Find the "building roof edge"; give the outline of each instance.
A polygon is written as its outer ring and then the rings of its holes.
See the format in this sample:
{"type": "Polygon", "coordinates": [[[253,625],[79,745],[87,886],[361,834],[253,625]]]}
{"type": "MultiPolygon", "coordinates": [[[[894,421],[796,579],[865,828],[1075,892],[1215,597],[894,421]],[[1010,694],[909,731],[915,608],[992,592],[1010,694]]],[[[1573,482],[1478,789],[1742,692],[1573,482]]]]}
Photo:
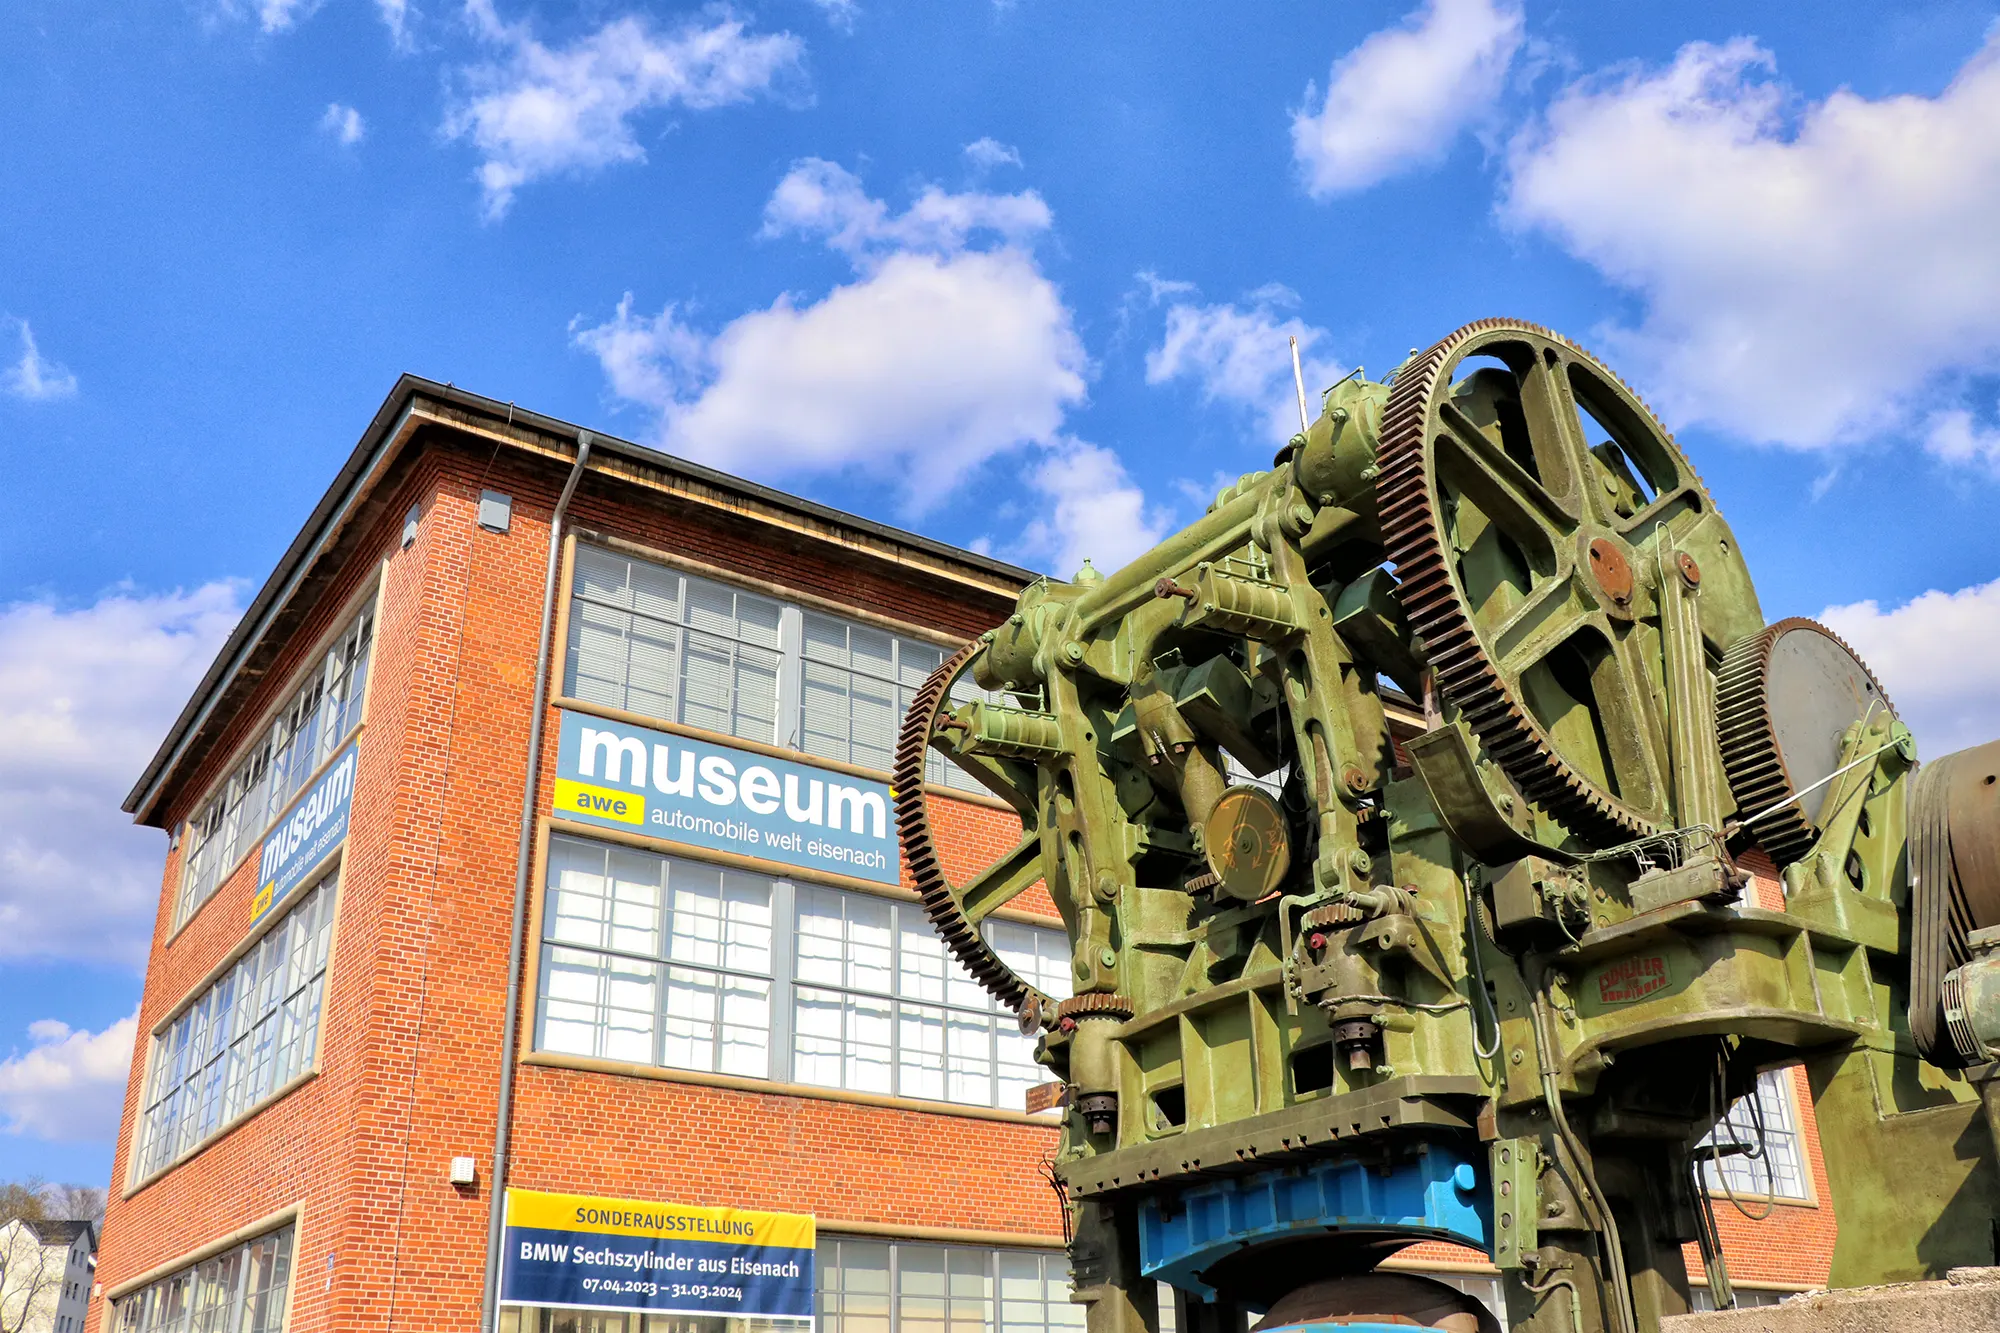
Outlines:
{"type": "Polygon", "coordinates": [[[162,790],[195,734],[293,592],[314,556],[339,529],[344,516],[366,495],[385,464],[393,460],[414,433],[412,419],[419,399],[426,399],[574,443],[588,434],[594,451],[612,453],[706,486],[828,525],[847,528],[1005,583],[1024,586],[1041,576],[1012,564],[736,477],[668,453],[406,372],[400,377],[298,533],[229,636],[124,801],[121,809],[143,823],[153,812],[162,790]]]}

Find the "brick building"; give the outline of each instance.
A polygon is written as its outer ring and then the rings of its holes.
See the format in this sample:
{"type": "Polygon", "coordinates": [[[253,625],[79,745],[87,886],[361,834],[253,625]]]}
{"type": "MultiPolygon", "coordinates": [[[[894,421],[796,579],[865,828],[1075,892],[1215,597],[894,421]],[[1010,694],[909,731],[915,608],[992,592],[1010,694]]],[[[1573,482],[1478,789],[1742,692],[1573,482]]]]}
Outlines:
{"type": "MultiPolygon", "coordinates": [[[[817,1291],[804,1295],[830,1333],[1044,1333],[1081,1324],[1067,1297],[1060,1214],[1040,1167],[1057,1143],[1054,1122],[1022,1109],[1040,1074],[1011,1018],[953,967],[903,882],[886,813],[888,752],[909,693],[950,650],[1007,615],[1028,572],[437,384],[405,377],[384,404],[143,773],[126,808],[171,837],[90,1316],[94,1330],[478,1329],[659,1333],[723,1328],[721,1322],[577,1311],[595,1300],[533,1298],[497,1242],[587,1195],[596,1218],[673,1204],[698,1226],[735,1226],[722,1209],[815,1218],[817,1291]]],[[[1756,1226],[1721,1211],[1740,1279],[1779,1291],[1823,1280],[1833,1237],[1808,1101],[1779,1073],[1767,1108],[1793,1200],[1756,1226]]],[[[931,791],[955,877],[980,868],[1019,837],[1012,812],[939,763],[931,791]]],[[[1059,991],[1069,949],[1039,889],[989,920],[990,939],[1017,970],[1059,991]]],[[[1422,1245],[1396,1261],[1488,1287],[1483,1255],[1422,1245]]]]}

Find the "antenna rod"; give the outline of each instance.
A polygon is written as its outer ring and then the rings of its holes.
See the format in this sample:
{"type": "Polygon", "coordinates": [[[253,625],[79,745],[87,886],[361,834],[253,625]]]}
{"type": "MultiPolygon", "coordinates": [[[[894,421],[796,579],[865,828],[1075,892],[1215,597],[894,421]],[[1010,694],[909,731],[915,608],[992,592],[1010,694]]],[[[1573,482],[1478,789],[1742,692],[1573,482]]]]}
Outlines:
{"type": "Polygon", "coordinates": [[[1308,433],[1310,428],[1306,396],[1296,335],[1289,338],[1302,435],[1308,433]]]}

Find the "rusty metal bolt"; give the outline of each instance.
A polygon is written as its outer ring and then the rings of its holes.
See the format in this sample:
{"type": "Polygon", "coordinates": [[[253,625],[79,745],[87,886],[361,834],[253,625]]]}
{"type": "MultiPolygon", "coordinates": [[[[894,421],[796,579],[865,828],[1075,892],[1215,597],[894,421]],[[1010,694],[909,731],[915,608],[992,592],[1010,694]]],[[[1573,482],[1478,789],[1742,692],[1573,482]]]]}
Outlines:
{"type": "Polygon", "coordinates": [[[1588,545],[1588,556],[1591,572],[1600,588],[1611,601],[1622,607],[1630,602],[1634,589],[1634,578],[1630,564],[1616,545],[1604,538],[1597,538],[1588,545]]]}
{"type": "Polygon", "coordinates": [[[1163,576],[1157,580],[1154,586],[1155,597],[1163,599],[1177,596],[1188,600],[1191,604],[1199,595],[1195,589],[1178,584],[1173,578],[1163,576]]]}
{"type": "Polygon", "coordinates": [[[1690,554],[1683,552],[1677,556],[1677,564],[1683,578],[1690,587],[1698,587],[1702,577],[1699,565],[1690,554]]]}

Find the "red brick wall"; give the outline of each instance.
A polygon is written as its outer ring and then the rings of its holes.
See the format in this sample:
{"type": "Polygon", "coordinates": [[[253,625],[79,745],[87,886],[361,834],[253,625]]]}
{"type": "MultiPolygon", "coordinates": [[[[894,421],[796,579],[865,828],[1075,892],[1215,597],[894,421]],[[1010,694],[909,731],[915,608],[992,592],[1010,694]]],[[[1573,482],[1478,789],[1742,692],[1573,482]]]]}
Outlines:
{"type": "Polygon", "coordinates": [[[520,1187],[817,1213],[824,1219],[1042,1233],[1061,1245],[1061,1221],[1052,1192],[1040,1175],[1040,1162],[1055,1149],[1054,1128],[643,1079],[527,1065],[519,1071],[513,1182],[520,1187]]]}

